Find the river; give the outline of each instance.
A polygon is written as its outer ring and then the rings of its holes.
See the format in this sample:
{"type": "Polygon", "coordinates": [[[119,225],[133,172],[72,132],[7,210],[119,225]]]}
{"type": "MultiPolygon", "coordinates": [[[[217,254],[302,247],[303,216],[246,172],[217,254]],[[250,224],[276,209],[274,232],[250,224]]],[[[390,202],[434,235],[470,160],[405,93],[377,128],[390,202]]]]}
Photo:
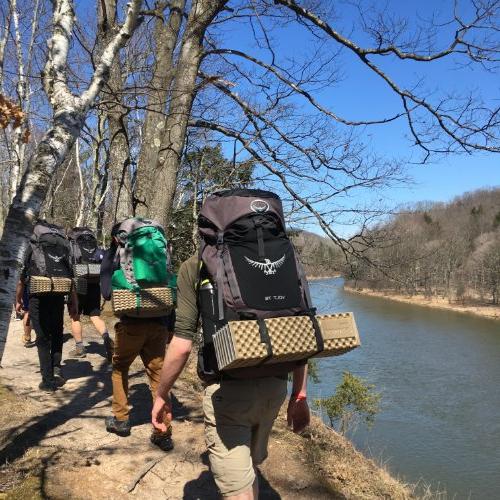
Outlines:
{"type": "Polygon", "coordinates": [[[500,499],[500,322],[449,311],[437,310],[344,292],[341,278],[310,282],[313,299],[319,313],[354,311],[363,346],[342,356],[319,360],[320,383],[310,385],[309,397],[325,397],[333,393],[343,371],[347,370],[373,383],[382,394],[381,410],[371,431],[360,426],[350,438],[364,454],[386,464],[390,472],[411,483],[423,481],[437,490],[446,490],[448,499],[500,499]]]}

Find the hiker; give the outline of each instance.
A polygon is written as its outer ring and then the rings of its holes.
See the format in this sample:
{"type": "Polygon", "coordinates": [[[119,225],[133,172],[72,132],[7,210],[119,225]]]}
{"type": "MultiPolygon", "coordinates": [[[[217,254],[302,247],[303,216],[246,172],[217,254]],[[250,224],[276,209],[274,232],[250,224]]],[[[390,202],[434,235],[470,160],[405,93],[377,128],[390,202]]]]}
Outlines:
{"type": "MultiPolygon", "coordinates": [[[[157,317],[134,317],[135,313],[123,314],[115,312],[119,319],[115,326],[114,350],[112,360],[112,384],[113,388],[112,405],[113,416],[106,417],[106,431],[122,436],[129,436],[131,429],[128,402],[128,371],[136,357],[140,356],[146,370],[152,394],[154,400],[164,359],[167,342],[173,329],[174,313],[171,307],[167,312],[163,312],[157,317]]],[[[117,286],[121,285],[125,288],[137,285],[139,289],[150,277],[153,282],[162,282],[163,278],[152,272],[159,268],[159,273],[165,276],[170,263],[164,231],[160,225],[153,221],[131,218],[115,225],[112,230],[112,241],[110,249],[106,252],[101,264],[101,289],[104,299],[110,300],[117,286]],[[139,268],[143,273],[141,281],[133,272],[139,268]],[[133,276],[128,275],[130,270],[133,276]],[[127,261],[128,256],[132,261],[127,261]]],[[[173,447],[171,422],[165,420],[166,424],[162,432],[153,428],[150,441],[164,451],[170,451],[173,447]]]]}
{"type": "Polygon", "coordinates": [[[22,296],[26,286],[29,294],[29,318],[36,334],[36,343],[42,380],[38,388],[45,392],[53,392],[66,383],[61,369],[63,338],[63,323],[65,296],[70,294],[71,302],[69,309],[70,315],[75,315],[78,307],[76,292],[72,286],[72,276],[69,258],[69,245],[61,227],[39,219],[36,224],[25,256],[24,265],[18,287],[18,294],[22,296]]]}
{"type": "Polygon", "coordinates": [[[16,288],[16,302],[15,306],[16,314],[22,320],[23,324],[23,329],[22,342],[24,346],[28,348],[34,346],[35,342],[31,338],[31,334],[32,328],[29,316],[29,296],[27,287],[23,283],[20,279],[16,288]]]}
{"type": "Polygon", "coordinates": [[[75,342],[75,347],[67,354],[73,358],[84,358],[86,354],[82,334],[81,315],[88,316],[95,328],[102,337],[107,361],[111,363],[113,351],[113,342],[108,332],[106,324],[101,317],[101,293],[99,281],[100,271],[100,266],[103,256],[103,251],[98,246],[97,240],[94,234],[88,227],[74,227],[68,234],[71,251],[71,259],[77,284],[78,302],[78,313],[71,321],[71,332],[75,342]]]}
{"type": "Polygon", "coordinates": [[[266,459],[269,436],[274,422],[286,397],[288,373],[293,372],[292,393],[288,406],[287,419],[294,432],[300,432],[308,425],[310,416],[306,397],[307,365],[305,361],[273,364],[219,371],[213,341],[214,332],[229,320],[252,319],[292,315],[308,310],[303,295],[307,286],[302,273],[299,277],[292,247],[284,231],[284,221],[279,198],[272,193],[256,190],[231,190],[214,194],[206,199],[198,219],[201,247],[199,256],[193,256],[182,264],[178,273],[176,322],[174,336],[168,348],[152,413],[152,423],[159,430],[164,430],[163,415],[168,414],[167,422],[173,417],[169,392],[186,364],[197,334],[199,317],[201,318],[203,342],[198,351],[198,373],[205,385],[203,404],[205,435],[212,474],[224,499],[258,499],[258,482],[255,468],[266,459]],[[238,296],[231,295],[237,287],[240,291],[238,296]],[[263,264],[256,267],[252,262],[263,264]]]}

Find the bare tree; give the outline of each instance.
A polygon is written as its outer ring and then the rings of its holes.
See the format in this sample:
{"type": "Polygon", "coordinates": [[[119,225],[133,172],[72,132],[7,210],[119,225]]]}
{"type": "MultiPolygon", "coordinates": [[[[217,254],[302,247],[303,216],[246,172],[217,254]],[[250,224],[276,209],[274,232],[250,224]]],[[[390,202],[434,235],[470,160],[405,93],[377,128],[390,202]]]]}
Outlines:
{"type": "MultiPolygon", "coordinates": [[[[108,156],[109,172],[111,176],[112,209],[111,213],[113,222],[129,217],[132,213],[132,199],[130,169],[131,160],[127,121],[127,111],[123,104],[124,71],[119,57],[115,57],[111,66],[109,78],[103,90],[103,105],[107,117],[109,141],[108,156]]],[[[98,13],[99,25],[97,36],[99,46],[104,47],[112,40],[117,29],[117,0],[104,0],[99,3],[98,13]]],[[[103,49],[97,50],[98,54],[103,49]]]]}
{"type": "MultiPolygon", "coordinates": [[[[462,65],[472,65],[494,72],[498,57],[498,1],[475,2],[466,17],[455,10],[445,28],[433,19],[413,32],[405,20],[359,7],[359,30],[346,37],[337,26],[342,18],[333,16],[330,2],[296,2],[292,0],[262,1],[256,2],[235,1],[210,4],[213,10],[205,10],[203,1],[193,2],[185,25],[178,57],[173,64],[174,79],[166,101],[164,134],[156,165],[143,163],[137,177],[137,211],[168,222],[187,128],[202,128],[211,132],[213,141],[238,142],[239,154],[251,157],[261,167],[259,176],[265,184],[284,193],[290,212],[299,220],[315,222],[348,255],[359,254],[360,248],[372,245],[364,229],[385,210],[371,207],[346,208],[343,201],[357,190],[375,190],[393,182],[404,182],[403,160],[378,156],[370,152],[362,137],[367,127],[383,127],[397,122],[406,128],[414,146],[422,153],[420,161],[425,162],[433,155],[478,151],[499,152],[498,107],[486,105],[473,95],[461,96],[429,91],[421,81],[411,87],[401,83],[380,61],[391,58],[395,61],[413,61],[421,64],[448,59],[462,65]],[[382,117],[356,119],[344,116],[322,103],[315,90],[335,86],[341,77],[338,69],[341,57],[360,61],[366,71],[378,77],[399,102],[399,109],[382,117]],[[309,35],[308,60],[283,56],[283,48],[278,48],[275,35],[286,24],[309,35]],[[224,44],[225,27],[235,28],[251,33],[260,52],[245,51],[224,44]],[[338,236],[332,227],[342,217],[361,228],[348,240],[338,236]],[[362,35],[373,39],[372,46],[364,47],[354,39],[362,35]],[[451,31],[455,31],[445,48],[434,47],[451,31]],[[307,194],[303,193],[304,182],[310,185],[307,194]]],[[[165,81],[170,85],[171,72],[165,81]]],[[[158,154],[153,146],[152,155],[158,154]]]]}
{"type": "Polygon", "coordinates": [[[204,51],[203,43],[206,29],[226,4],[228,0],[198,0],[193,2],[188,18],[183,37],[179,56],[173,81],[165,129],[160,147],[160,152],[153,173],[157,189],[153,190],[149,207],[149,215],[166,224],[168,220],[175,193],[177,175],[180,165],[191,110],[196,91],[197,78],[204,51]]]}
{"type": "Polygon", "coordinates": [[[54,172],[64,160],[79,135],[88,111],[106,81],[114,58],[119,50],[131,36],[137,23],[141,1],[133,0],[128,4],[127,15],[124,23],[103,51],[88,88],[80,96],[75,96],[70,90],[67,79],[67,57],[73,28],[74,10],[71,0],[53,0],[53,32],[48,44],[47,62],[44,73],[44,88],[54,112],[52,125],[38,145],[23,176],[20,186],[7,215],[0,245],[0,268],[3,279],[0,285],[0,360],[3,353],[19,271],[31,233],[33,225],[38,215],[54,172]]]}
{"type": "Polygon", "coordinates": [[[185,0],[174,0],[170,2],[168,19],[165,19],[164,12],[166,2],[157,2],[154,13],[155,21],[153,34],[154,52],[155,56],[149,88],[147,94],[147,106],[142,133],[142,142],[137,167],[135,194],[135,212],[139,215],[148,215],[148,203],[151,199],[150,192],[154,182],[152,165],[156,165],[166,124],[166,109],[173,78],[175,73],[174,52],[177,44],[185,6],[185,0]]]}

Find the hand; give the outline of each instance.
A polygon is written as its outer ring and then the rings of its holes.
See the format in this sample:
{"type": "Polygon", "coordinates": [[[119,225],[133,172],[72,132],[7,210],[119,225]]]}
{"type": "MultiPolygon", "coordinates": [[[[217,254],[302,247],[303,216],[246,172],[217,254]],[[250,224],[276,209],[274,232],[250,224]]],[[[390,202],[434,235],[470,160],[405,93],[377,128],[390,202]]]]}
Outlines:
{"type": "Polygon", "coordinates": [[[294,433],[299,433],[303,431],[309,424],[310,420],[310,413],[308,405],[307,400],[303,399],[297,401],[292,395],[292,397],[289,402],[287,412],[287,422],[289,426],[291,426],[294,433]]]}
{"type": "Polygon", "coordinates": [[[23,303],[19,301],[16,301],[15,308],[16,313],[20,315],[23,311],[23,303]]]}
{"type": "Polygon", "coordinates": [[[152,413],[152,424],[154,428],[161,432],[167,432],[169,426],[172,419],[172,411],[170,398],[168,397],[165,399],[160,396],[157,396],[153,406],[152,413]],[[165,416],[167,421],[168,422],[164,422],[165,416]]]}

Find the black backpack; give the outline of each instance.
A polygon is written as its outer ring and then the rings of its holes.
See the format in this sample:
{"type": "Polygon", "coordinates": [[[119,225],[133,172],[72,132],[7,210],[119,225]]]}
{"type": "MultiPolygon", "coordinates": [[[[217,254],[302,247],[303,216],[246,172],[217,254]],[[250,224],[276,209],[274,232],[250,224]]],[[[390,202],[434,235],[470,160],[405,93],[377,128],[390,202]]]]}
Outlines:
{"type": "Polygon", "coordinates": [[[93,232],[88,227],[74,227],[68,234],[68,238],[70,242],[71,254],[71,259],[73,264],[80,264],[99,263],[100,261],[98,254],[98,242],[93,232]]]}
{"type": "Polygon", "coordinates": [[[38,221],[34,228],[33,234],[30,240],[32,252],[29,268],[29,276],[58,277],[72,278],[72,274],[70,262],[70,247],[63,230],[60,226],[43,221],[38,221]]]}
{"type": "MultiPolygon", "coordinates": [[[[247,189],[237,189],[218,192],[207,198],[200,212],[198,223],[201,240],[198,288],[198,298],[203,330],[203,344],[200,350],[198,371],[201,378],[207,380],[218,377],[217,364],[212,336],[229,321],[240,320],[260,320],[268,318],[308,314],[313,315],[308,285],[301,265],[296,256],[294,248],[286,233],[281,199],[275,194],[267,191],[247,189]]],[[[278,375],[283,375],[291,371],[298,365],[295,361],[255,367],[227,370],[228,374],[236,378],[278,375]]]]}

